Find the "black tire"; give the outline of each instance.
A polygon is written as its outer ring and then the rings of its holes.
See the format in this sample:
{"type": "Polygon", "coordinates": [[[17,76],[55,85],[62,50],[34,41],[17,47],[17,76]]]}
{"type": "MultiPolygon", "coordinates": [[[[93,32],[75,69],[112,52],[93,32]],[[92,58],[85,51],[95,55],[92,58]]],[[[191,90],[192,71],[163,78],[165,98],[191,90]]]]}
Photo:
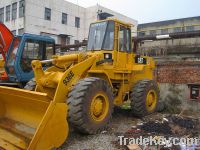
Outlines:
{"type": "Polygon", "coordinates": [[[138,81],[133,88],[132,92],[131,90],[131,95],[130,97],[131,101],[131,105],[132,111],[135,116],[142,117],[150,114],[156,111],[157,109],[158,100],[160,99],[159,90],[158,86],[156,82],[152,80],[140,80],[142,81],[138,81]],[[154,103],[154,106],[152,110],[149,110],[148,107],[147,105],[146,107],[147,95],[149,92],[150,91],[154,91],[157,97],[156,99],[156,103],[154,103]]]}
{"type": "Polygon", "coordinates": [[[112,90],[108,83],[104,80],[97,78],[91,77],[80,80],[76,85],[73,86],[71,91],[68,95],[67,103],[69,107],[69,111],[68,115],[69,123],[77,130],[82,133],[89,134],[95,134],[105,129],[106,125],[110,122],[113,110],[113,99],[114,99],[112,90]],[[107,105],[107,110],[105,114],[105,117],[103,117],[103,120],[98,121],[94,120],[91,116],[91,110],[90,112],[92,101],[96,94],[97,96],[99,92],[104,93],[107,97],[107,101],[109,105],[107,105]]]}
{"type": "Polygon", "coordinates": [[[24,88],[25,90],[34,91],[35,91],[36,86],[36,82],[35,79],[32,79],[28,82],[27,82],[24,88]]]}

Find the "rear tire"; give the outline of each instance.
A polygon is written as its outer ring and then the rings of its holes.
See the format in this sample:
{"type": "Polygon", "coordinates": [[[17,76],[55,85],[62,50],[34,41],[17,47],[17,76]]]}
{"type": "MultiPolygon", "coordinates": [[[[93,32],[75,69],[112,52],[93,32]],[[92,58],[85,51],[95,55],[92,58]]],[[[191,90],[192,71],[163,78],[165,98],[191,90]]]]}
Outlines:
{"type": "Polygon", "coordinates": [[[111,88],[106,81],[98,78],[91,77],[80,80],[76,85],[73,86],[71,91],[68,95],[67,104],[68,102],[69,110],[69,121],[74,127],[74,128],[83,133],[90,134],[95,134],[104,129],[111,119],[112,114],[113,110],[113,99],[114,99],[112,90],[111,88]]]}
{"type": "Polygon", "coordinates": [[[24,88],[25,90],[34,91],[35,91],[36,86],[36,82],[34,78],[32,79],[28,82],[27,83],[24,88]]]}
{"type": "Polygon", "coordinates": [[[157,110],[157,106],[159,98],[159,90],[158,86],[156,82],[152,80],[142,80],[135,84],[135,85],[132,91],[131,92],[131,106],[133,114],[139,117],[143,117],[144,116],[152,113],[156,111],[157,110]]]}

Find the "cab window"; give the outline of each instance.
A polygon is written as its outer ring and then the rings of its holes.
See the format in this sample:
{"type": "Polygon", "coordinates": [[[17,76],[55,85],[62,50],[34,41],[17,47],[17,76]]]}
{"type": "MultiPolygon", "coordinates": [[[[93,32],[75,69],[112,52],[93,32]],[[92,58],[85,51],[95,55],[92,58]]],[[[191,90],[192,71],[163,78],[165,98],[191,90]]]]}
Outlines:
{"type": "Polygon", "coordinates": [[[31,72],[32,70],[31,62],[34,60],[42,60],[43,56],[43,53],[44,45],[42,41],[31,40],[27,40],[25,43],[24,49],[23,51],[22,58],[20,64],[21,62],[21,67],[24,72],[31,72]]]}
{"type": "Polygon", "coordinates": [[[113,50],[114,46],[114,28],[115,26],[113,21],[110,21],[108,24],[106,31],[106,33],[103,44],[102,49],[105,50],[113,50]]]}
{"type": "Polygon", "coordinates": [[[51,59],[52,59],[52,57],[54,54],[54,44],[51,43],[47,43],[46,46],[46,54],[45,59],[48,59],[46,60],[51,59]]]}
{"type": "Polygon", "coordinates": [[[119,35],[119,51],[124,52],[131,52],[131,30],[122,26],[120,26],[119,35]]]}
{"type": "Polygon", "coordinates": [[[103,21],[105,22],[100,22],[91,24],[89,34],[89,36],[87,50],[113,50],[114,44],[114,33],[115,25],[114,21],[103,21]]]}
{"type": "Polygon", "coordinates": [[[7,62],[8,66],[14,66],[15,60],[16,60],[16,56],[18,52],[18,48],[20,44],[21,40],[20,38],[15,38],[12,45],[11,51],[9,55],[8,60],[7,62]]]}

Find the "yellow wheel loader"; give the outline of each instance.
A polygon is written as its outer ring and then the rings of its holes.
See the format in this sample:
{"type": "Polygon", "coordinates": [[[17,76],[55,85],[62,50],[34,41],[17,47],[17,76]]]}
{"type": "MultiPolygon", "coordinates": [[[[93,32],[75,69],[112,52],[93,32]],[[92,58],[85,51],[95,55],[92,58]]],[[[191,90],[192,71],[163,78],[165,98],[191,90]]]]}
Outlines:
{"type": "Polygon", "coordinates": [[[152,58],[148,57],[144,57],[137,55],[132,52],[131,25],[114,19],[108,19],[91,24],[89,34],[87,51],[74,54],[70,54],[62,56],[54,56],[52,60],[40,61],[36,60],[32,62],[32,67],[34,72],[37,85],[35,91],[28,91],[5,87],[0,87],[0,147],[11,150],[12,149],[45,150],[60,146],[66,138],[68,133],[68,128],[67,119],[74,128],[83,133],[90,134],[94,134],[102,130],[110,121],[114,106],[122,106],[124,102],[130,100],[132,109],[135,115],[142,116],[152,113],[156,110],[159,97],[159,89],[157,84],[154,80],[154,72],[155,64],[152,58]],[[53,66],[44,71],[42,65],[52,62],[53,66]]]}

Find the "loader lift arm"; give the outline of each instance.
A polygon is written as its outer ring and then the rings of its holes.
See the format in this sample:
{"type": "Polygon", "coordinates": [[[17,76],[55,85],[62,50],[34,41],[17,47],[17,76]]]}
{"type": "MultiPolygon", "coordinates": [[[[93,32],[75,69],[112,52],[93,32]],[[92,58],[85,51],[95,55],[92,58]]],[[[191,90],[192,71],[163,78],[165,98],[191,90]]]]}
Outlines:
{"type": "Polygon", "coordinates": [[[69,55],[61,56],[57,58],[52,60],[52,63],[57,66],[55,67],[55,66],[50,68],[46,71],[44,72],[42,67],[42,63],[45,63],[45,61],[37,61],[37,60],[32,62],[32,66],[34,71],[35,77],[37,84],[36,91],[41,91],[39,92],[47,93],[49,97],[53,98],[53,101],[57,103],[57,102],[64,103],[67,95],[73,85],[82,78],[84,73],[93,65],[94,65],[94,61],[96,60],[96,56],[93,56],[86,59],[84,55],[85,54],[72,54],[74,55],[69,55]],[[63,72],[57,72],[58,68],[57,67],[62,68],[66,65],[72,64],[75,62],[77,63],[73,65],[71,65],[66,71],[65,68],[63,72]]]}

